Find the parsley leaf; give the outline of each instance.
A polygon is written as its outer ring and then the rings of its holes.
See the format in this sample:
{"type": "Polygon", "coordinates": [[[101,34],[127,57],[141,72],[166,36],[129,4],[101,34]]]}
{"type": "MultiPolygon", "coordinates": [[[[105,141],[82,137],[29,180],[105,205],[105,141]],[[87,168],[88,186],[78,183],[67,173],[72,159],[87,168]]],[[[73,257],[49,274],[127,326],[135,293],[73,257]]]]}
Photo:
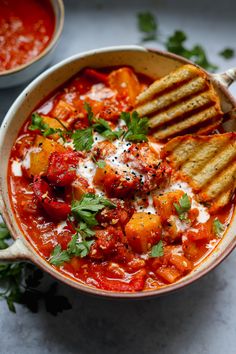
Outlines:
{"type": "Polygon", "coordinates": [[[91,150],[94,141],[93,136],[93,129],[91,127],[84,129],[80,130],[76,130],[72,135],[73,143],[76,150],[81,151],[87,151],[91,150]]]}
{"type": "Polygon", "coordinates": [[[5,224],[4,223],[0,223],[0,249],[4,249],[8,247],[8,243],[7,245],[6,240],[10,238],[10,234],[5,224]]]}
{"type": "Polygon", "coordinates": [[[180,220],[187,220],[187,213],[191,208],[191,201],[186,193],[179,199],[178,205],[177,203],[174,203],[174,206],[176,210],[180,220]]]}
{"type": "Polygon", "coordinates": [[[151,258],[162,257],[164,255],[164,251],[163,242],[160,240],[157,244],[152,247],[150,256],[151,258]]]}
{"type": "Polygon", "coordinates": [[[226,48],[220,52],[219,55],[221,56],[225,59],[231,59],[233,58],[235,54],[234,49],[230,48],[226,48]]]}
{"type": "Polygon", "coordinates": [[[132,114],[132,115],[128,112],[122,112],[120,119],[124,120],[128,128],[127,132],[125,132],[124,136],[123,136],[125,140],[130,141],[137,141],[135,142],[147,141],[147,137],[146,136],[148,133],[148,118],[140,118],[137,112],[135,110],[132,114]]]}
{"type": "Polygon", "coordinates": [[[68,245],[68,251],[73,257],[73,255],[81,258],[86,257],[89,253],[91,245],[94,243],[94,240],[85,240],[78,242],[78,239],[79,235],[77,232],[72,238],[68,245]]]}
{"type": "Polygon", "coordinates": [[[138,27],[139,29],[144,35],[142,39],[142,41],[148,41],[157,39],[157,24],[155,18],[153,14],[149,12],[140,12],[142,13],[138,13],[138,27]]]}
{"type": "Polygon", "coordinates": [[[184,57],[193,61],[205,69],[211,71],[215,71],[218,67],[209,62],[205,51],[202,46],[198,45],[193,46],[191,49],[189,49],[185,47],[185,43],[187,39],[187,35],[182,31],[178,30],[176,30],[172,35],[168,37],[166,42],[165,45],[167,50],[171,52],[184,57]]]}
{"type": "Polygon", "coordinates": [[[114,131],[110,128],[109,123],[105,120],[101,118],[97,119],[95,124],[93,126],[94,130],[104,137],[109,140],[114,140],[120,138],[123,133],[124,133],[123,130],[120,130],[114,131]]]}
{"type": "Polygon", "coordinates": [[[99,168],[104,168],[106,166],[106,162],[103,160],[98,160],[96,163],[99,168]]]}
{"type": "Polygon", "coordinates": [[[94,194],[87,193],[83,195],[83,196],[79,201],[75,200],[72,203],[71,210],[75,217],[77,217],[83,221],[89,226],[91,227],[97,225],[98,223],[96,219],[96,215],[98,211],[102,210],[105,206],[112,208],[115,208],[115,204],[108,200],[102,197],[98,196],[94,194]]]}
{"type": "Polygon", "coordinates": [[[66,262],[70,260],[70,257],[67,251],[63,250],[62,249],[60,245],[58,244],[54,249],[51,254],[49,261],[52,265],[59,266],[66,262]]]}
{"type": "Polygon", "coordinates": [[[225,229],[223,224],[220,222],[218,218],[216,218],[215,220],[214,218],[213,225],[213,230],[214,234],[218,237],[221,237],[222,233],[224,230],[225,229]]]}
{"type": "MultiPolygon", "coordinates": [[[[57,294],[57,284],[55,283],[51,284],[48,289],[42,291],[41,286],[44,273],[34,265],[24,262],[16,262],[14,263],[0,263],[0,299],[5,300],[10,311],[16,312],[16,303],[24,306],[34,313],[38,312],[40,302],[44,302],[47,311],[54,315],[58,313],[71,308],[71,306],[67,298],[57,294]]],[[[10,235],[4,223],[0,223],[0,240],[6,243],[4,244],[0,243],[0,249],[6,248],[7,243],[5,241],[10,237],[10,235]]]]}
{"type": "Polygon", "coordinates": [[[94,117],[94,115],[92,111],[92,109],[89,103],[85,102],[84,103],[84,109],[87,111],[88,115],[88,119],[91,126],[92,122],[92,121],[94,117]]]}
{"type": "Polygon", "coordinates": [[[63,126],[61,127],[65,128],[66,132],[59,128],[56,128],[56,129],[49,126],[48,124],[44,123],[43,118],[37,113],[33,113],[32,116],[32,121],[28,128],[28,129],[32,131],[36,130],[40,130],[44,137],[48,137],[49,136],[57,133],[63,137],[63,134],[70,134],[70,133],[64,125],[64,124],[59,121],[61,120],[54,118],[63,126]]]}

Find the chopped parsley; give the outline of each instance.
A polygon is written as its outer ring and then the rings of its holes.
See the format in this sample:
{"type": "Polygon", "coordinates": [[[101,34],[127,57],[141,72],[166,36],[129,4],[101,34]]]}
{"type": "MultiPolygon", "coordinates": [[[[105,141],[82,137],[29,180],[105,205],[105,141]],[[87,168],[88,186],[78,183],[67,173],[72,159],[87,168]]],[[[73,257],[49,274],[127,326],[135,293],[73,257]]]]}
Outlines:
{"type": "Polygon", "coordinates": [[[178,215],[179,219],[183,221],[183,220],[187,220],[187,213],[191,208],[191,201],[186,193],[180,198],[178,203],[174,203],[174,206],[178,215]]]}
{"type": "Polygon", "coordinates": [[[121,130],[120,129],[115,131],[114,129],[114,131],[110,128],[109,123],[105,120],[101,118],[100,118],[98,119],[97,119],[95,124],[93,125],[93,129],[105,138],[112,141],[121,137],[121,136],[124,132],[121,130]]]}
{"type": "Polygon", "coordinates": [[[136,142],[147,141],[148,127],[148,118],[140,118],[138,113],[135,110],[132,114],[128,112],[123,112],[120,117],[120,119],[124,120],[128,128],[128,130],[124,133],[123,138],[128,141],[134,141],[136,142]]]}
{"type": "Polygon", "coordinates": [[[219,55],[225,59],[232,59],[234,57],[235,53],[234,49],[230,48],[226,48],[220,52],[219,55]]]}
{"type": "Polygon", "coordinates": [[[140,12],[142,13],[138,13],[138,27],[141,33],[142,31],[143,35],[142,41],[146,41],[155,40],[157,39],[157,25],[156,20],[153,14],[149,12],[140,12]]]}
{"type": "Polygon", "coordinates": [[[76,256],[81,258],[86,257],[89,253],[91,245],[94,243],[94,240],[85,240],[78,242],[78,239],[79,235],[77,232],[72,238],[68,245],[68,252],[70,256],[76,256]]]}
{"type": "Polygon", "coordinates": [[[58,244],[53,250],[51,254],[51,256],[49,260],[51,264],[56,266],[60,266],[65,262],[69,261],[70,259],[70,257],[67,251],[66,250],[62,250],[61,246],[58,244]]]}
{"type": "Polygon", "coordinates": [[[115,208],[115,204],[108,200],[100,196],[98,196],[94,194],[87,193],[83,195],[83,196],[79,201],[75,199],[72,203],[72,207],[71,208],[73,215],[81,220],[90,227],[94,226],[98,224],[96,217],[97,212],[101,210],[105,207],[115,208]]]}
{"type": "Polygon", "coordinates": [[[225,228],[223,224],[220,222],[218,218],[216,218],[215,220],[214,218],[213,225],[213,231],[214,233],[217,237],[221,237],[222,233],[223,232],[225,228]]]}
{"type": "Polygon", "coordinates": [[[59,128],[54,128],[50,127],[47,123],[44,123],[43,118],[37,113],[33,113],[32,116],[31,120],[31,124],[29,125],[28,129],[32,131],[37,130],[39,130],[45,138],[46,137],[47,137],[54,134],[57,134],[64,139],[64,135],[71,135],[71,132],[67,130],[67,129],[65,126],[59,119],[55,118],[54,119],[58,121],[61,125],[63,129],[63,130],[59,128]]]}
{"type": "Polygon", "coordinates": [[[78,130],[76,130],[72,135],[73,142],[74,148],[78,151],[90,151],[94,142],[93,135],[93,131],[92,127],[87,127],[89,128],[78,130]]]}
{"type": "Polygon", "coordinates": [[[151,259],[152,258],[162,257],[164,254],[164,249],[162,240],[160,240],[156,245],[152,246],[151,252],[150,255],[151,259]]]}

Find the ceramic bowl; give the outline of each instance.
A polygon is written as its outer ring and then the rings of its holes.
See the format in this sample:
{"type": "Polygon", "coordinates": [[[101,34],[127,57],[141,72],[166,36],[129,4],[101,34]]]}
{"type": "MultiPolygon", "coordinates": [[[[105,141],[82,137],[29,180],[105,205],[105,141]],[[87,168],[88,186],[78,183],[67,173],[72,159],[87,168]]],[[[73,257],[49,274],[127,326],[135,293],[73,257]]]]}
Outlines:
{"type": "Polygon", "coordinates": [[[53,53],[60,36],[62,32],[64,21],[64,6],[62,0],[50,0],[55,16],[55,28],[53,36],[47,47],[36,57],[32,60],[23,65],[17,67],[13,69],[1,72],[0,73],[0,88],[6,88],[16,86],[24,83],[29,81],[35,77],[46,68],[52,59],[53,53]]]}
{"type": "MultiPolygon", "coordinates": [[[[190,62],[180,57],[166,52],[148,50],[137,46],[126,46],[122,47],[113,47],[96,50],[76,55],[69,58],[54,66],[43,73],[32,82],[21,94],[16,100],[5,117],[0,134],[0,154],[1,158],[0,165],[0,209],[6,223],[15,241],[8,249],[0,251],[0,261],[29,260],[59,280],[73,287],[86,293],[108,297],[117,298],[144,298],[169,293],[185,286],[200,278],[220,263],[233,249],[236,245],[236,212],[233,216],[232,221],[225,234],[223,239],[210,255],[195,268],[190,274],[173,284],[151,291],[128,293],[105,291],[83,284],[71,277],[66,276],[55,269],[41,257],[30,243],[26,239],[18,227],[9,199],[7,181],[7,173],[8,161],[11,149],[19,131],[23,123],[39,103],[43,101],[52,92],[85,67],[92,67],[97,68],[109,66],[124,65],[130,65],[138,72],[148,75],[154,79],[162,77],[178,67],[190,62]]],[[[224,112],[230,112],[233,117],[236,106],[236,102],[229,92],[228,87],[236,78],[236,69],[231,69],[222,74],[212,75],[208,74],[209,78],[214,84],[220,96],[222,108],[224,112]]],[[[236,127],[229,128],[236,130],[236,127]]]]}

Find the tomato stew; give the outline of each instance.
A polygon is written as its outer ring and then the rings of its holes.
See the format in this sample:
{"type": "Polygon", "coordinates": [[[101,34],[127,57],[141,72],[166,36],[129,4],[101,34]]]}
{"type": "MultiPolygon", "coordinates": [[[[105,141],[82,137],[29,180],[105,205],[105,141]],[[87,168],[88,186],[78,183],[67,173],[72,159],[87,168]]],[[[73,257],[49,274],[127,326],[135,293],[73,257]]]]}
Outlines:
{"type": "Polygon", "coordinates": [[[26,0],[22,1],[8,0],[0,0],[0,72],[12,69],[27,63],[39,55],[48,45],[52,37],[55,26],[55,16],[51,5],[48,0],[26,0]]]}
{"type": "Polygon", "coordinates": [[[12,149],[9,165],[9,193],[17,221],[25,236],[41,256],[59,271],[93,287],[111,291],[128,292],[156,289],[178,281],[192,270],[219,242],[230,221],[234,205],[230,204],[216,214],[210,214],[209,206],[200,204],[189,185],[178,177],[177,171],[173,171],[161,153],[164,144],[147,135],[147,119],[138,117],[136,113],[132,111],[137,95],[151,83],[150,79],[136,73],[130,67],[121,67],[101,70],[85,69],[41,105],[24,124],[12,149]]]}

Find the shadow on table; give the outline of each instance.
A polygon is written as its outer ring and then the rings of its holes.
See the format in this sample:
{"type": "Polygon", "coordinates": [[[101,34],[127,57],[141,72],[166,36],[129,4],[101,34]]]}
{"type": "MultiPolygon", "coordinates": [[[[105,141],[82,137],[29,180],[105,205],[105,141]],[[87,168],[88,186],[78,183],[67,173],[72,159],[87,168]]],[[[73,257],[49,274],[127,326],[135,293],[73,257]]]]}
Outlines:
{"type": "Polygon", "coordinates": [[[51,348],[57,348],[57,352],[76,353],[82,354],[87,353],[106,354],[130,353],[147,354],[158,353],[179,354],[192,352],[192,341],[196,344],[199,330],[204,332],[210,324],[210,319],[207,313],[211,310],[219,290],[224,289],[226,285],[222,279],[217,277],[217,272],[215,271],[203,279],[185,289],[171,295],[150,300],[135,301],[107,300],[80,295],[76,291],[66,288],[65,292],[72,301],[73,310],[64,313],[57,318],[53,318],[49,315],[41,316],[42,320],[46,320],[43,326],[49,340],[51,348]]]}

